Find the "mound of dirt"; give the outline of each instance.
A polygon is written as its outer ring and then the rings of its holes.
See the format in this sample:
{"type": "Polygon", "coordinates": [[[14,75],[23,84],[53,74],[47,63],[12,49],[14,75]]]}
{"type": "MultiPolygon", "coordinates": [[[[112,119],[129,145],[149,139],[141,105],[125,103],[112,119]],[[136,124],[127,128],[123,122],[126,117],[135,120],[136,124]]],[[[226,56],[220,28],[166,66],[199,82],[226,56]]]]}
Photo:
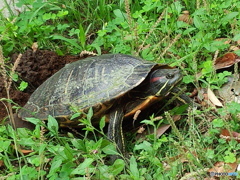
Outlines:
{"type": "MultiPolygon", "coordinates": [[[[18,84],[14,83],[11,88],[10,92],[10,96],[13,101],[21,106],[23,106],[28,100],[30,96],[37,88],[40,85],[47,79],[67,64],[81,59],[79,56],[70,56],[72,55],[60,56],[54,52],[46,50],[37,50],[35,53],[31,50],[27,50],[23,55],[17,68],[16,67],[16,71],[21,79],[28,82],[29,86],[22,92],[17,89],[18,84]]],[[[0,107],[0,121],[7,116],[6,103],[1,100],[0,107]]],[[[0,81],[0,98],[6,98],[6,92],[3,81],[0,81]]],[[[16,54],[11,57],[11,62],[14,63],[18,55],[16,54]]]]}

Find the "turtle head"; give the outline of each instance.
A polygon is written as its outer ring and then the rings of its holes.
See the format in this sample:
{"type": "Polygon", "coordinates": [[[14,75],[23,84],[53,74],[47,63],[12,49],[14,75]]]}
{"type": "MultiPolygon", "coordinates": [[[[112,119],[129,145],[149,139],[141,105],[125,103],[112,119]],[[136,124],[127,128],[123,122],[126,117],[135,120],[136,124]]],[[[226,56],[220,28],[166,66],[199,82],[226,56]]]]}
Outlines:
{"type": "Polygon", "coordinates": [[[158,69],[150,73],[150,85],[149,90],[151,94],[151,95],[160,96],[164,96],[168,94],[171,90],[173,88],[182,80],[182,75],[179,69],[176,68],[172,69],[158,69]]]}

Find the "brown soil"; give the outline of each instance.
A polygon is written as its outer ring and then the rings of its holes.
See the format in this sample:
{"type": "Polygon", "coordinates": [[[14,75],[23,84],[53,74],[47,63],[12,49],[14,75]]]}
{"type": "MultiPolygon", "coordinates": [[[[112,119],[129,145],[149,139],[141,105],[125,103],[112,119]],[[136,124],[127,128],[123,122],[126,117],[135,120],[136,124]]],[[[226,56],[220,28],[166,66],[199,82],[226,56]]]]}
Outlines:
{"type": "MultiPolygon", "coordinates": [[[[27,88],[24,92],[17,90],[18,84],[13,82],[10,93],[11,99],[16,103],[22,107],[28,100],[33,91],[47,79],[60,69],[66,64],[81,59],[79,56],[72,56],[68,55],[64,56],[59,56],[54,52],[46,50],[38,50],[34,53],[32,50],[28,50],[23,54],[18,66],[16,70],[20,78],[25,81],[29,84],[27,88]]],[[[8,114],[6,108],[6,102],[0,100],[0,121],[5,118],[8,114]]],[[[0,75],[1,82],[0,80],[0,98],[6,98],[6,91],[4,87],[3,79],[0,75]]],[[[14,63],[18,55],[16,54],[11,57],[11,62],[14,63]]]]}

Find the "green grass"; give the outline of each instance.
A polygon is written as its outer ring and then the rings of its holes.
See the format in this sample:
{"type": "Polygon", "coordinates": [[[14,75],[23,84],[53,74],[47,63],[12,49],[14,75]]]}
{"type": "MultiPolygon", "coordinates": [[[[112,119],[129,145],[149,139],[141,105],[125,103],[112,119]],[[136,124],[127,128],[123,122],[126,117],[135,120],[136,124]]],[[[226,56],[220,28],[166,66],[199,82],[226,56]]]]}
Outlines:
{"type": "MultiPolygon", "coordinates": [[[[47,49],[55,51],[59,54],[77,54],[84,50],[93,51],[99,54],[103,52],[130,54],[140,56],[146,60],[169,64],[180,67],[184,73],[183,86],[218,89],[224,84],[229,73],[216,73],[213,67],[213,60],[215,55],[222,55],[229,51],[230,45],[236,45],[236,41],[240,39],[240,4],[239,0],[189,1],[178,1],[138,0],[131,4],[131,1],[102,0],[76,1],[56,1],[51,0],[46,2],[40,1],[34,2],[28,11],[20,13],[20,15],[7,18],[0,15],[0,44],[3,49],[3,53],[6,59],[16,52],[22,52],[31,47],[33,42],[38,42],[39,49],[47,49]],[[188,10],[194,23],[190,24],[177,20],[183,10],[188,10]],[[214,41],[218,38],[227,38],[233,41],[228,45],[221,41],[214,41]],[[126,3],[130,3],[129,9],[124,7],[126,3]]],[[[58,125],[53,118],[48,119],[51,125],[44,128],[37,126],[34,131],[23,129],[15,131],[9,126],[0,125],[0,161],[5,165],[0,165],[0,179],[120,179],[182,179],[188,173],[201,179],[208,177],[207,169],[213,167],[216,162],[232,163],[239,159],[240,145],[236,140],[228,141],[224,138],[220,138],[221,130],[226,128],[231,132],[239,132],[240,127],[239,118],[240,108],[238,103],[229,103],[222,108],[214,109],[204,107],[200,110],[189,110],[181,113],[181,120],[174,123],[172,116],[179,113],[180,106],[162,115],[161,123],[150,118],[145,122],[156,131],[162,123],[172,124],[172,128],[159,138],[152,134],[148,135],[141,139],[135,140],[135,135],[127,138],[132,141],[127,148],[130,152],[129,159],[119,159],[112,164],[108,164],[105,160],[109,155],[117,153],[114,145],[108,141],[103,132],[96,129],[89,124],[82,135],[58,130],[58,125]],[[31,150],[28,155],[22,150],[31,150]]],[[[33,2],[20,0],[19,5],[26,4],[33,2]]],[[[239,50],[234,53],[240,54],[239,50]]],[[[88,123],[89,119],[83,122],[88,123]]]]}

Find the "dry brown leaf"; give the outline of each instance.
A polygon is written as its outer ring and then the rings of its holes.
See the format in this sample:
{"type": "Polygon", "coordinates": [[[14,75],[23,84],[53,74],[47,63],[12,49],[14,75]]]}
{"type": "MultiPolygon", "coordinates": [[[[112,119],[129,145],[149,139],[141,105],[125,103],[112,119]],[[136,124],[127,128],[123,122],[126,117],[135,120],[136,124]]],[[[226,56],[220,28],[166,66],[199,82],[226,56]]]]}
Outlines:
{"type": "Polygon", "coordinates": [[[198,92],[198,89],[196,88],[195,87],[189,96],[191,98],[195,96],[197,96],[198,92]]]}
{"type": "Polygon", "coordinates": [[[210,88],[208,88],[207,91],[208,98],[214,105],[219,107],[223,107],[222,103],[221,103],[210,88]]]}
{"type": "Polygon", "coordinates": [[[240,40],[238,40],[236,41],[239,46],[240,44],[240,40]]]}
{"type": "MultiPolygon", "coordinates": [[[[158,139],[162,134],[166,132],[166,130],[171,126],[168,124],[163,124],[165,125],[161,125],[157,130],[156,135],[158,139]]],[[[181,116],[179,115],[175,115],[172,117],[174,122],[178,121],[179,119],[180,121],[181,116]]]]}
{"type": "Polygon", "coordinates": [[[31,150],[21,149],[20,151],[25,155],[29,154],[30,153],[35,151],[31,150]]]}
{"type": "Polygon", "coordinates": [[[238,47],[240,44],[240,40],[236,41],[232,41],[231,39],[227,38],[218,38],[214,40],[217,41],[221,41],[225,44],[227,44],[231,45],[229,49],[229,51],[234,51],[239,50],[239,47],[238,47]]]}
{"type": "MultiPolygon", "coordinates": [[[[29,154],[30,153],[35,151],[31,150],[23,149],[19,149],[17,150],[25,155],[29,154]]],[[[15,147],[12,143],[12,146],[15,150],[15,147]]]]}
{"type": "Polygon", "coordinates": [[[196,96],[195,101],[199,103],[202,107],[211,107],[215,108],[216,107],[209,99],[207,91],[207,88],[199,88],[198,91],[197,98],[196,96]]]}
{"type": "Polygon", "coordinates": [[[227,53],[223,56],[216,59],[215,64],[214,66],[216,70],[229,67],[235,64],[236,63],[240,62],[240,57],[238,56],[234,53],[230,52],[231,53],[227,53]]]}
{"type": "Polygon", "coordinates": [[[0,167],[3,167],[4,165],[4,161],[2,160],[0,160],[0,167]]]}
{"type": "Polygon", "coordinates": [[[225,45],[226,44],[230,44],[231,43],[231,39],[227,38],[218,38],[214,40],[217,41],[223,41],[225,45]]]}
{"type": "Polygon", "coordinates": [[[181,119],[181,115],[175,115],[172,117],[174,122],[175,122],[181,119]]]}
{"type": "Polygon", "coordinates": [[[170,126],[169,124],[165,124],[163,125],[157,129],[156,135],[158,139],[162,134],[164,134],[166,131],[170,126]]]}
{"type": "Polygon", "coordinates": [[[229,50],[234,51],[236,51],[240,49],[239,47],[235,46],[230,46],[229,50]]]}
{"type": "Polygon", "coordinates": [[[222,128],[220,137],[224,139],[229,140],[234,139],[240,143],[240,133],[236,132],[232,132],[230,133],[227,129],[223,129],[222,128]]]}
{"type": "MultiPolygon", "coordinates": [[[[137,132],[138,132],[138,136],[137,134],[136,139],[139,139],[145,137],[146,135],[154,133],[154,128],[150,127],[148,128],[148,132],[147,130],[146,132],[144,127],[140,127],[137,132]]],[[[169,130],[169,127],[172,127],[168,124],[165,124],[161,125],[156,131],[156,135],[158,139],[162,134],[164,134],[165,133],[168,128],[169,130]]],[[[181,116],[179,115],[175,115],[172,117],[174,121],[175,122],[181,119],[181,116]]],[[[158,116],[153,119],[155,120],[160,120],[164,117],[160,116],[158,116]]]]}
{"type": "Polygon", "coordinates": [[[181,15],[179,16],[178,21],[182,21],[187,23],[188,24],[192,24],[193,23],[193,19],[190,17],[189,12],[190,11],[183,11],[181,15]]]}

